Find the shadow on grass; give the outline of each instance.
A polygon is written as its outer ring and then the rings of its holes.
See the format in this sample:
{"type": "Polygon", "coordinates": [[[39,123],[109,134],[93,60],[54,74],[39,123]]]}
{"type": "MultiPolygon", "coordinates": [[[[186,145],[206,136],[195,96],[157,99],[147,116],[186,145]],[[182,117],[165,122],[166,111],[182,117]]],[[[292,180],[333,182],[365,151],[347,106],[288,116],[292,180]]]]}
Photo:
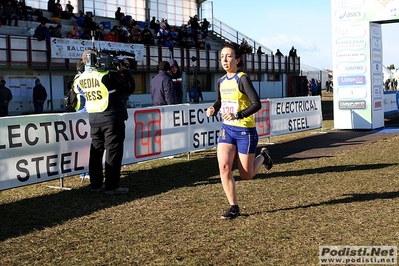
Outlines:
{"type": "MultiPolygon", "coordinates": [[[[124,177],[121,181],[121,186],[129,187],[131,192],[125,195],[108,196],[103,193],[91,193],[88,188],[75,189],[31,198],[27,198],[14,202],[0,205],[1,220],[0,225],[0,241],[56,225],[72,219],[92,214],[97,211],[115,206],[138,199],[160,194],[173,189],[190,186],[219,183],[219,179],[214,177],[219,175],[217,161],[214,155],[210,157],[165,165],[146,170],[134,171],[123,171],[124,177]]],[[[317,135],[307,138],[286,142],[282,144],[269,146],[273,158],[277,161],[299,154],[299,158],[317,158],[331,155],[337,147],[352,145],[359,145],[371,139],[375,135],[362,131],[346,131],[317,135]]],[[[295,176],[313,173],[383,168],[391,165],[374,165],[344,166],[277,173],[266,174],[263,178],[295,176]]],[[[262,174],[256,177],[262,179],[262,174]]],[[[305,208],[303,205],[297,208],[305,208]]]]}
{"type": "Polygon", "coordinates": [[[364,165],[348,165],[334,166],[330,166],[312,169],[307,169],[291,171],[277,172],[272,172],[265,174],[258,174],[255,178],[257,179],[262,178],[266,179],[270,178],[274,178],[289,177],[306,175],[317,174],[329,173],[334,172],[338,173],[339,172],[348,172],[353,171],[372,170],[381,169],[392,166],[396,165],[398,164],[366,164],[364,165]]]}
{"type": "Polygon", "coordinates": [[[89,187],[69,190],[63,190],[57,193],[24,199],[14,202],[0,205],[1,220],[0,225],[0,241],[15,237],[56,225],[72,219],[92,214],[97,211],[115,206],[138,199],[160,194],[176,188],[195,185],[199,183],[214,183],[219,182],[218,178],[210,178],[218,175],[218,170],[216,158],[205,158],[207,159],[188,160],[185,162],[177,162],[171,165],[165,165],[147,170],[133,171],[122,171],[121,186],[130,188],[130,193],[123,195],[107,195],[103,192],[90,192],[89,187]]]}
{"type": "MultiPolygon", "coordinates": [[[[286,211],[300,209],[306,209],[312,207],[317,207],[325,205],[346,204],[350,203],[359,202],[363,202],[381,199],[391,199],[398,198],[399,196],[399,191],[395,191],[391,192],[374,193],[356,194],[344,194],[345,198],[331,200],[323,202],[318,203],[314,203],[306,205],[292,207],[266,211],[266,212],[270,213],[282,211],[286,211]]],[[[252,215],[256,214],[260,214],[258,213],[260,212],[252,214],[252,215]]]]}
{"type": "Polygon", "coordinates": [[[275,162],[289,162],[300,159],[306,159],[328,157],[338,151],[351,149],[364,144],[373,142],[397,135],[396,133],[374,133],[369,131],[359,130],[341,130],[339,131],[329,131],[328,133],[316,134],[301,138],[283,142],[268,146],[267,147],[272,157],[275,162]]]}

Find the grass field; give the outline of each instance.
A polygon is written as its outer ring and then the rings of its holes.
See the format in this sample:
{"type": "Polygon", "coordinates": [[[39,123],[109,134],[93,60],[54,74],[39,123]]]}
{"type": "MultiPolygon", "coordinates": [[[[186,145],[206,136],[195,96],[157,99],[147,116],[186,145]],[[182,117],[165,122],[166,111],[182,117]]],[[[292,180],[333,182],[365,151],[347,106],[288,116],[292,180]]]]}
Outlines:
{"type": "MultiPolygon", "coordinates": [[[[399,136],[390,138],[334,153],[327,157],[284,161],[275,165],[271,171],[261,170],[252,181],[242,181],[235,172],[242,216],[232,221],[223,221],[218,219],[228,206],[219,178],[215,150],[193,153],[189,161],[187,156],[164,159],[124,167],[121,185],[132,189],[128,195],[108,196],[102,193],[90,193],[87,180],[83,184],[78,176],[66,178],[65,185],[74,188],[69,191],[46,188],[47,185],[58,185],[58,180],[0,192],[0,265],[319,265],[318,258],[319,245],[397,245],[399,237],[399,190],[398,165],[399,136]]],[[[333,121],[324,121],[324,129],[331,129],[333,121]]],[[[285,141],[298,135],[285,136],[285,141]]]]}

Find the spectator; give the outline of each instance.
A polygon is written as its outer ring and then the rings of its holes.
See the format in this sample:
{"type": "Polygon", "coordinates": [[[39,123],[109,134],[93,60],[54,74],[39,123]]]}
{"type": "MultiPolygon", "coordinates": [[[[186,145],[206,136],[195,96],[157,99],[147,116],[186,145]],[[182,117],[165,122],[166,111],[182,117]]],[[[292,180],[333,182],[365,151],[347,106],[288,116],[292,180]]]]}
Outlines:
{"type": "Polygon", "coordinates": [[[33,100],[35,112],[37,114],[39,114],[43,112],[43,105],[47,98],[47,94],[46,90],[42,84],[41,83],[40,79],[36,79],[34,88],[33,89],[33,100]]]}
{"type": "Polygon", "coordinates": [[[325,89],[328,94],[330,91],[330,79],[327,79],[325,83],[325,89]]]}
{"type": "Polygon", "coordinates": [[[278,48],[275,55],[278,56],[283,56],[283,55],[279,49],[278,48]]]}
{"type": "Polygon", "coordinates": [[[157,39],[157,43],[155,43],[159,46],[163,46],[164,44],[164,42],[166,38],[162,37],[160,37],[157,39]]]}
{"type": "Polygon", "coordinates": [[[208,35],[208,30],[210,26],[209,20],[208,22],[206,18],[205,17],[201,23],[201,28],[203,35],[203,36],[205,39],[208,35]]]}
{"type": "Polygon", "coordinates": [[[117,32],[118,34],[119,42],[124,43],[128,43],[130,35],[130,34],[127,29],[123,25],[119,25],[118,28],[118,32],[117,32]]]}
{"type": "Polygon", "coordinates": [[[11,26],[11,21],[13,20],[15,21],[14,26],[18,27],[18,17],[16,11],[16,9],[12,6],[12,2],[10,0],[6,2],[8,3],[4,6],[4,15],[6,18],[8,22],[7,25],[10,26],[11,26]]]}
{"type": "Polygon", "coordinates": [[[78,25],[78,26],[83,27],[85,26],[85,16],[84,12],[80,11],[80,15],[79,16],[76,20],[76,21],[78,25]]]}
{"type": "Polygon", "coordinates": [[[47,11],[52,13],[53,15],[54,17],[57,12],[57,9],[56,5],[55,0],[48,0],[47,5],[47,11]]]}
{"type": "Polygon", "coordinates": [[[52,21],[50,20],[46,17],[43,15],[43,11],[39,9],[37,9],[34,11],[34,15],[37,16],[37,22],[41,22],[40,23],[44,21],[44,22],[49,23],[52,21]]]}
{"type": "Polygon", "coordinates": [[[204,40],[205,47],[207,50],[211,50],[210,37],[208,36],[206,36],[204,40]]]}
{"type": "Polygon", "coordinates": [[[16,4],[16,13],[18,17],[19,20],[31,20],[28,17],[27,8],[26,4],[24,0],[18,0],[16,4]]]}
{"type": "Polygon", "coordinates": [[[154,44],[154,37],[151,31],[149,30],[147,25],[145,25],[143,30],[142,33],[142,43],[145,44],[154,44]]]}
{"type": "Polygon", "coordinates": [[[183,103],[183,98],[182,73],[176,60],[172,59],[170,59],[169,62],[171,68],[169,72],[168,72],[172,79],[175,93],[177,98],[177,103],[179,104],[183,103]]]}
{"type": "Polygon", "coordinates": [[[62,33],[62,25],[58,24],[55,28],[53,26],[53,28],[50,32],[50,37],[60,38],[64,38],[64,35],[62,33]]]}
{"type": "Polygon", "coordinates": [[[160,28],[160,24],[156,22],[158,21],[156,19],[153,15],[151,22],[150,20],[150,29],[153,29],[156,34],[158,32],[160,28]]]}
{"type": "Polygon", "coordinates": [[[189,40],[189,36],[187,32],[185,27],[181,27],[179,32],[178,33],[178,39],[177,37],[178,45],[181,47],[186,48],[190,48],[191,46],[191,44],[189,40]]]}
{"type": "Polygon", "coordinates": [[[92,31],[88,28],[84,28],[83,32],[81,36],[81,39],[87,40],[91,40],[92,38],[92,33],[91,35],[92,31]]]}
{"type": "Polygon", "coordinates": [[[188,24],[190,26],[191,30],[191,36],[193,39],[195,44],[196,43],[197,43],[198,32],[201,28],[198,21],[198,15],[193,16],[195,17],[190,17],[190,21],[189,19],[188,24]]]}
{"type": "Polygon", "coordinates": [[[74,17],[76,20],[77,18],[73,11],[74,10],[74,6],[72,6],[70,1],[68,1],[67,5],[66,3],[65,12],[66,15],[65,16],[66,19],[70,19],[70,17],[74,17]]]}
{"type": "Polygon", "coordinates": [[[165,25],[167,30],[170,31],[171,30],[171,26],[169,24],[167,19],[163,19],[164,25],[165,25]]]}
{"type": "Polygon", "coordinates": [[[54,14],[55,17],[57,17],[61,18],[61,15],[63,11],[62,4],[61,6],[60,0],[57,0],[56,5],[55,3],[56,8],[56,12],[54,14]]]}
{"type": "Polygon", "coordinates": [[[161,61],[158,68],[159,72],[151,81],[150,88],[151,94],[151,98],[154,106],[178,104],[178,100],[175,92],[173,83],[172,79],[167,72],[170,71],[170,65],[168,61],[161,61]]]}
{"type": "Polygon", "coordinates": [[[198,96],[200,101],[204,101],[202,92],[202,88],[200,86],[200,82],[201,81],[197,80],[196,85],[198,93],[198,96]]]}
{"type": "Polygon", "coordinates": [[[289,52],[289,57],[297,57],[297,56],[296,50],[293,45],[291,49],[289,52]]]}
{"type": "Polygon", "coordinates": [[[265,53],[263,52],[261,46],[260,45],[257,50],[257,54],[260,55],[265,53]]]}
{"type": "Polygon", "coordinates": [[[142,33],[140,29],[138,24],[135,24],[131,29],[131,42],[134,43],[141,43],[142,37],[142,33]]]}
{"type": "Polygon", "coordinates": [[[95,29],[94,36],[95,40],[102,41],[106,40],[105,39],[104,33],[103,26],[102,24],[96,26],[96,31],[95,29]]]}
{"type": "Polygon", "coordinates": [[[115,13],[115,19],[119,21],[121,21],[121,19],[125,16],[123,12],[121,12],[121,7],[118,7],[116,12],[115,13]]]}
{"type": "Polygon", "coordinates": [[[169,35],[173,41],[178,42],[178,34],[179,32],[176,26],[174,26],[170,29],[169,34],[169,35]]]}
{"type": "Polygon", "coordinates": [[[198,35],[197,37],[196,48],[201,49],[205,49],[205,43],[201,34],[196,34],[198,35]]]}
{"type": "Polygon", "coordinates": [[[190,17],[188,24],[191,28],[191,35],[193,39],[195,44],[197,43],[198,31],[200,28],[200,26],[198,20],[198,15],[193,16],[195,17],[190,17]]]}
{"type": "Polygon", "coordinates": [[[132,19],[133,18],[129,15],[124,15],[126,16],[121,17],[120,22],[120,24],[128,27],[129,26],[132,19]]]}
{"type": "Polygon", "coordinates": [[[97,25],[96,24],[94,20],[92,12],[86,12],[86,16],[84,18],[84,28],[86,28],[90,30],[95,30],[97,25]]]}
{"type": "Polygon", "coordinates": [[[170,48],[168,49],[173,49],[173,48],[175,45],[173,41],[170,36],[166,36],[168,37],[164,38],[164,40],[162,44],[164,46],[166,46],[170,48]]]}
{"type": "Polygon", "coordinates": [[[4,5],[0,4],[0,26],[3,25],[7,25],[7,21],[6,17],[4,13],[4,5]]]}
{"type": "Polygon", "coordinates": [[[314,78],[312,78],[310,84],[309,83],[310,91],[310,96],[314,96],[317,95],[318,90],[317,88],[318,86],[314,78]]]}
{"type": "Polygon", "coordinates": [[[79,29],[77,25],[74,25],[73,30],[72,28],[68,35],[68,38],[77,39],[81,39],[82,33],[79,29]]]}
{"type": "Polygon", "coordinates": [[[8,116],[8,106],[10,101],[12,100],[13,96],[10,89],[6,87],[5,86],[6,83],[5,80],[1,80],[0,83],[0,117],[3,117],[8,116]]]}
{"type": "Polygon", "coordinates": [[[42,21],[40,25],[38,25],[35,31],[34,36],[35,37],[36,37],[40,40],[49,40],[50,36],[50,33],[47,27],[46,26],[46,22],[44,21],[42,21]]]}
{"type": "Polygon", "coordinates": [[[167,30],[165,25],[162,25],[160,29],[157,34],[158,39],[159,38],[164,38],[165,40],[168,35],[169,37],[169,31],[167,30]]]}
{"type": "Polygon", "coordinates": [[[316,80],[317,88],[317,95],[321,95],[321,89],[322,85],[321,87],[321,81],[320,80],[316,80]]]}
{"type": "Polygon", "coordinates": [[[106,35],[105,37],[105,41],[119,42],[119,38],[118,34],[115,33],[116,30],[117,32],[117,26],[116,26],[110,30],[106,35]]]}

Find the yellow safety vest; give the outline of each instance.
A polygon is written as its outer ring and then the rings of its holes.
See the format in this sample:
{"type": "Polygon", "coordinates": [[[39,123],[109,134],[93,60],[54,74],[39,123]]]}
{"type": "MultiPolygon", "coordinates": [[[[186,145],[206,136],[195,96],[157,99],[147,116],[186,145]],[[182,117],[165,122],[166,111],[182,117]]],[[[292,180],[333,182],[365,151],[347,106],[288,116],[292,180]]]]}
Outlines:
{"type": "MultiPolygon", "coordinates": [[[[106,87],[101,81],[104,75],[108,75],[108,71],[103,72],[99,72],[95,70],[90,69],[85,71],[74,81],[73,86],[74,91],[79,95],[84,94],[85,103],[85,107],[86,111],[90,113],[101,112],[105,110],[108,106],[109,94],[110,93],[106,87]]],[[[81,105],[81,97],[77,97],[78,101],[77,108],[81,105]]]]}

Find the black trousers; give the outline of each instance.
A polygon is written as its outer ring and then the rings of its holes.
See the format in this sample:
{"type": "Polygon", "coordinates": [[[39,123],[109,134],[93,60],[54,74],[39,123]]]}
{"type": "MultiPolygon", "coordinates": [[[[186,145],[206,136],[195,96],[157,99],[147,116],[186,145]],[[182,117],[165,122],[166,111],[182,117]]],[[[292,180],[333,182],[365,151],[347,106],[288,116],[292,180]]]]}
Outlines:
{"type": "Polygon", "coordinates": [[[3,117],[8,116],[8,106],[0,106],[0,117],[3,117]]]}
{"type": "Polygon", "coordinates": [[[90,151],[89,166],[89,171],[91,186],[94,189],[99,188],[104,184],[103,165],[102,161],[105,151],[105,190],[112,190],[119,187],[120,179],[121,166],[123,155],[125,135],[125,125],[124,121],[118,121],[111,125],[100,127],[91,127],[91,138],[92,138],[90,151]]]}

